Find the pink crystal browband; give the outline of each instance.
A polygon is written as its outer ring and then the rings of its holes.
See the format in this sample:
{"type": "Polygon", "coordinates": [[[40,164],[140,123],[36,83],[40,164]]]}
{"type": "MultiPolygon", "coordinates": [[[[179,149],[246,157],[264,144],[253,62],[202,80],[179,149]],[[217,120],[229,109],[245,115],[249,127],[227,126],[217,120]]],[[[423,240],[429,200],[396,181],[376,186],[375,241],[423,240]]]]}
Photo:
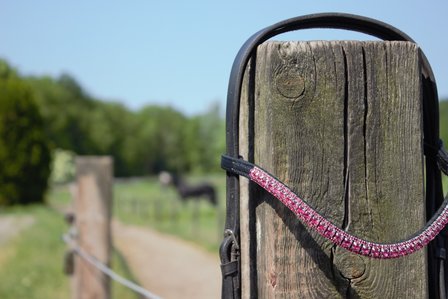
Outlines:
{"type": "Polygon", "coordinates": [[[277,198],[297,216],[299,220],[307,226],[313,228],[322,236],[337,245],[354,253],[374,258],[383,259],[387,259],[396,258],[414,253],[424,247],[438,235],[448,222],[448,199],[445,199],[435,215],[430,220],[424,228],[406,240],[393,243],[379,243],[367,241],[350,234],[338,227],[321,215],[302,199],[281,182],[268,172],[253,164],[241,159],[237,159],[227,156],[222,156],[222,168],[228,171],[248,178],[277,198]]]}

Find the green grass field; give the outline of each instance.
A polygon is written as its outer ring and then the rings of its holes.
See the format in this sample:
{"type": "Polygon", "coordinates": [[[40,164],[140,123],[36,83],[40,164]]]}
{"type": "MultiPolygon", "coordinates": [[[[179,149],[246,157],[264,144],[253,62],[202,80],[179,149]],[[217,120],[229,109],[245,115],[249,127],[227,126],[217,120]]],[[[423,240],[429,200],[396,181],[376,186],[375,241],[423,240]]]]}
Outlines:
{"type": "Polygon", "coordinates": [[[29,207],[4,210],[2,214],[22,216],[26,215],[31,216],[35,219],[34,225],[26,229],[17,237],[0,248],[0,298],[8,299],[9,298],[69,298],[69,282],[62,272],[62,260],[64,253],[65,247],[60,237],[64,230],[65,225],[61,216],[51,209],[41,206],[31,206],[29,207]]]}
{"type": "MultiPolygon", "coordinates": [[[[34,299],[52,299],[71,298],[70,291],[69,277],[63,273],[63,257],[67,248],[60,237],[68,228],[60,213],[51,208],[43,206],[29,206],[27,207],[2,209],[0,215],[11,215],[32,217],[34,221],[33,225],[25,229],[17,236],[5,244],[0,245],[0,299],[16,299],[21,298],[34,299]]],[[[114,252],[112,264],[115,271],[127,278],[133,279],[126,265],[118,252],[114,252]]],[[[138,299],[136,295],[127,289],[113,282],[112,287],[113,298],[138,299]]]]}

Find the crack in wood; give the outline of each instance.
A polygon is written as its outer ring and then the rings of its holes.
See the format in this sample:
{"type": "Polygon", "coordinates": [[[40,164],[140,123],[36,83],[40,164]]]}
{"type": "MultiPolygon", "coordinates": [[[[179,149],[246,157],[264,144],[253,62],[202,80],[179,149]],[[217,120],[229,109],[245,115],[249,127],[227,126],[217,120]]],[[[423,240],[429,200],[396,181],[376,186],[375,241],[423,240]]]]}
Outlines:
{"type": "Polygon", "coordinates": [[[349,130],[349,119],[348,115],[349,107],[349,101],[348,94],[349,96],[348,85],[348,72],[347,55],[343,47],[342,49],[343,58],[344,64],[344,71],[345,75],[344,88],[344,116],[343,122],[344,126],[343,130],[344,138],[344,165],[343,170],[344,186],[344,217],[342,227],[345,230],[347,230],[350,224],[350,197],[349,164],[349,138],[348,134],[349,130]]]}

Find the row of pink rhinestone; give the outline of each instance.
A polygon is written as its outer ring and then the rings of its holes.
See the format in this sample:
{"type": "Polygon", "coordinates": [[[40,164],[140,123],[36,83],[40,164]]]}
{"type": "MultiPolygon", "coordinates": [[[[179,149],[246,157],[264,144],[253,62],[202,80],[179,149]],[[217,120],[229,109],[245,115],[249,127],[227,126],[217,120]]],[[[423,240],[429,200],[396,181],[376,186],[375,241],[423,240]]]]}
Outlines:
{"type": "Polygon", "coordinates": [[[388,244],[375,243],[363,240],[344,231],[320,215],[287,187],[267,173],[258,167],[255,167],[250,171],[249,178],[277,198],[291,210],[304,224],[317,230],[318,233],[335,244],[357,254],[374,258],[385,259],[396,258],[414,253],[428,244],[445,226],[448,222],[448,205],[443,211],[429,227],[416,236],[408,240],[396,243],[388,244]]]}

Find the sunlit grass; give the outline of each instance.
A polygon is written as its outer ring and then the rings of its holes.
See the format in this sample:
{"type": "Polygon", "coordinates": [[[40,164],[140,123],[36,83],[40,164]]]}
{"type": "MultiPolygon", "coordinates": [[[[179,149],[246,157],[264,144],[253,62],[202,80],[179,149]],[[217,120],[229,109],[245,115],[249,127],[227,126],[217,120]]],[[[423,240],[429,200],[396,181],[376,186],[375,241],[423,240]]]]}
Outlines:
{"type": "Polygon", "coordinates": [[[0,248],[0,256],[5,257],[1,260],[0,269],[0,298],[7,299],[26,298],[30,299],[37,298],[70,298],[68,278],[63,274],[62,262],[65,249],[65,246],[61,240],[61,235],[64,231],[65,227],[62,217],[54,211],[43,206],[31,206],[24,208],[18,208],[7,210],[3,213],[20,216],[28,215],[34,217],[34,224],[30,227],[26,229],[18,236],[0,248]]]}
{"type": "MultiPolygon", "coordinates": [[[[121,276],[134,282],[138,283],[128,267],[126,261],[119,251],[114,249],[112,259],[112,267],[115,272],[121,276]]],[[[112,281],[111,290],[113,299],[136,299],[141,298],[136,294],[130,290],[126,287],[118,283],[112,281]]]]}
{"type": "MultiPolygon", "coordinates": [[[[60,213],[45,206],[30,206],[26,207],[3,209],[0,215],[9,215],[33,217],[33,225],[25,229],[17,236],[0,247],[0,299],[16,299],[21,298],[34,299],[52,299],[71,298],[70,282],[69,277],[63,273],[63,257],[67,248],[61,239],[62,234],[66,231],[67,227],[60,213]]],[[[117,252],[114,252],[112,263],[114,270],[125,277],[132,277],[124,261],[117,252]]],[[[138,298],[135,294],[126,288],[112,282],[112,294],[114,298],[134,299],[138,298]]]]}
{"type": "Polygon", "coordinates": [[[207,181],[213,184],[216,188],[219,205],[215,207],[205,200],[191,200],[184,202],[180,200],[178,195],[173,187],[165,187],[161,186],[156,178],[147,178],[125,182],[119,182],[115,184],[114,191],[114,200],[113,215],[124,222],[153,228],[162,232],[171,234],[196,243],[209,250],[216,252],[222,237],[224,214],[225,178],[220,174],[215,175],[189,177],[188,180],[191,184],[200,181],[207,181]]]}
{"type": "Polygon", "coordinates": [[[48,192],[47,197],[47,201],[49,205],[57,209],[62,210],[66,208],[70,205],[72,204],[72,197],[69,191],[69,186],[67,185],[54,185],[48,192]]]}

